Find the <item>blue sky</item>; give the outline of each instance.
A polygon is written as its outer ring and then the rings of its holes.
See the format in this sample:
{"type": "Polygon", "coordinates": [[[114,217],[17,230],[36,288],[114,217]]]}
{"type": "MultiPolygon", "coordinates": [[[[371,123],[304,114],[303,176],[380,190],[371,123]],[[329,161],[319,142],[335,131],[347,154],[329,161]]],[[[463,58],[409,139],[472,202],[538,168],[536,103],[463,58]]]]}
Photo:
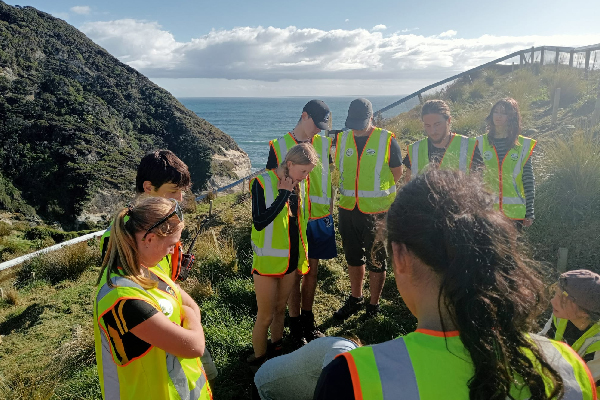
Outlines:
{"type": "Polygon", "coordinates": [[[63,19],[79,29],[122,61],[132,66],[177,96],[252,96],[404,94],[449,76],[511,52],[535,45],[579,46],[600,43],[600,0],[575,0],[567,1],[543,0],[489,2],[468,0],[458,1],[304,1],[298,2],[270,1],[155,1],[116,1],[14,0],[7,4],[29,5],[63,19]]]}

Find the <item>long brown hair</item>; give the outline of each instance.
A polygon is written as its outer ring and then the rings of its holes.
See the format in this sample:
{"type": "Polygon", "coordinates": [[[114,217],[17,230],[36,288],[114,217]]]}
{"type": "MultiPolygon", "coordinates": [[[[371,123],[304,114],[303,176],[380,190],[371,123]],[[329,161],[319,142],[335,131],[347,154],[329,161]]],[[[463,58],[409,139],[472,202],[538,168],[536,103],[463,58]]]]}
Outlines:
{"type": "Polygon", "coordinates": [[[517,144],[517,140],[522,131],[522,119],[517,101],[512,98],[505,98],[498,101],[492,108],[489,115],[486,117],[486,121],[488,133],[488,140],[493,146],[496,135],[496,129],[493,120],[493,112],[499,107],[503,107],[507,116],[507,136],[509,144],[517,144]]]}
{"type": "MultiPolygon", "coordinates": [[[[388,212],[387,223],[387,242],[403,244],[439,277],[438,309],[448,309],[453,323],[460,333],[460,337],[473,362],[474,374],[468,383],[470,400],[503,400],[511,397],[510,392],[516,376],[520,376],[530,389],[532,399],[561,398],[563,391],[563,382],[559,373],[548,362],[525,334],[535,329],[537,316],[546,308],[544,286],[538,271],[541,265],[525,256],[517,238],[518,234],[512,222],[493,209],[494,198],[484,190],[481,180],[458,171],[431,170],[410,182],[401,189],[388,212]],[[552,383],[552,392],[546,395],[545,378],[552,383]],[[536,358],[534,363],[524,352],[529,352],[536,358]]],[[[440,312],[440,321],[443,327],[444,323],[440,312]]]]}
{"type": "MultiPolygon", "coordinates": [[[[104,275],[106,270],[109,275],[113,273],[127,277],[146,289],[155,287],[156,283],[144,275],[140,262],[135,234],[139,232],[144,232],[174,210],[175,201],[160,197],[140,196],[132,206],[121,209],[114,217],[112,225],[110,238],[97,283],[98,284],[104,275]]],[[[183,224],[175,214],[163,223],[152,229],[152,233],[164,237],[171,235],[183,224]]],[[[112,288],[112,281],[108,279],[108,285],[112,288]]]]}

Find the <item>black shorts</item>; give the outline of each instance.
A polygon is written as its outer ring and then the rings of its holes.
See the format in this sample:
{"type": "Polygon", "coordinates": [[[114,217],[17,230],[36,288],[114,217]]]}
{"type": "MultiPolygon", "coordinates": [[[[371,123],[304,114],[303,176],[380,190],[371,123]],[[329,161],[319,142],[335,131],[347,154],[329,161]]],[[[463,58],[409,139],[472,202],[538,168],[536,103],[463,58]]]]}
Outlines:
{"type": "Polygon", "coordinates": [[[382,272],[386,270],[387,266],[387,251],[384,242],[380,240],[376,240],[377,230],[382,229],[387,213],[369,214],[364,214],[356,207],[350,211],[339,207],[339,230],[341,237],[346,260],[349,266],[360,266],[366,263],[366,267],[369,271],[378,272],[382,272]]]}

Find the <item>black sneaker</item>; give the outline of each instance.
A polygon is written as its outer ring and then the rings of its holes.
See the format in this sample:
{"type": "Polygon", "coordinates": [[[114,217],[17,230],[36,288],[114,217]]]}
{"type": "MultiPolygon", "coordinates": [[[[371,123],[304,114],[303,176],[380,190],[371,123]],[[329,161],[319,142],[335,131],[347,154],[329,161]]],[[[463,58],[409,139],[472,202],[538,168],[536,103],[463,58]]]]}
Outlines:
{"type": "Polygon", "coordinates": [[[308,312],[302,311],[301,317],[302,317],[304,336],[307,342],[311,342],[313,340],[317,338],[325,337],[325,335],[315,326],[314,315],[312,312],[308,312]]]}
{"type": "Polygon", "coordinates": [[[345,302],[343,306],[334,313],[334,318],[340,320],[344,320],[356,313],[362,308],[363,304],[363,297],[357,298],[350,295],[345,302]]]}
{"type": "Polygon", "coordinates": [[[374,305],[370,304],[367,304],[366,307],[366,311],[364,316],[366,320],[367,319],[372,318],[378,315],[380,310],[380,308],[379,304],[374,305]]]}
{"type": "Polygon", "coordinates": [[[265,354],[257,358],[253,352],[246,360],[247,364],[249,367],[252,373],[255,374],[262,365],[263,363],[267,361],[268,357],[267,354],[265,354]]]}

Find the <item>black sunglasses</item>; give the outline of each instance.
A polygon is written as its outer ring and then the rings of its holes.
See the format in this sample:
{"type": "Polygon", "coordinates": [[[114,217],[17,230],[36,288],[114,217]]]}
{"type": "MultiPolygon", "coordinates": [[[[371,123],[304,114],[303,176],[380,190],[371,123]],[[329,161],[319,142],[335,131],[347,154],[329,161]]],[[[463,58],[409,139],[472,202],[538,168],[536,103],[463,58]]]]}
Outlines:
{"type": "Polygon", "coordinates": [[[165,222],[174,215],[178,215],[177,216],[180,222],[183,222],[183,213],[178,202],[176,200],[172,199],[170,200],[173,201],[175,205],[174,210],[170,212],[164,217],[150,227],[145,233],[142,239],[146,239],[145,238],[150,232],[152,230],[159,226],[165,222]]]}

